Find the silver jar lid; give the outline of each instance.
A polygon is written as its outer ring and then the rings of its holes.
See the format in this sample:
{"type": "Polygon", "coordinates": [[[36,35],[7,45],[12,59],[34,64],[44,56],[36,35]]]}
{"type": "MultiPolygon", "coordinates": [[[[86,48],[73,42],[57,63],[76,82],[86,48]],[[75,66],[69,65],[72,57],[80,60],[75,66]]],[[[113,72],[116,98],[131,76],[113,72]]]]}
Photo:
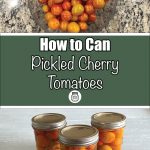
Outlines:
{"type": "Polygon", "coordinates": [[[59,141],[64,144],[67,145],[77,146],[88,145],[92,144],[97,143],[97,142],[99,138],[98,134],[98,130],[94,127],[93,127],[86,125],[72,125],[68,126],[60,130],[59,137],[59,141]]]}
{"type": "Polygon", "coordinates": [[[126,118],[123,114],[111,112],[101,112],[103,113],[98,113],[94,114],[91,118],[91,124],[95,127],[101,128],[104,129],[116,129],[120,128],[125,127],[126,118]]]}
{"type": "Polygon", "coordinates": [[[45,114],[40,114],[33,117],[32,120],[32,127],[36,129],[43,129],[52,130],[62,128],[65,126],[66,126],[66,117],[64,115],[55,113],[43,113],[45,114]]]}

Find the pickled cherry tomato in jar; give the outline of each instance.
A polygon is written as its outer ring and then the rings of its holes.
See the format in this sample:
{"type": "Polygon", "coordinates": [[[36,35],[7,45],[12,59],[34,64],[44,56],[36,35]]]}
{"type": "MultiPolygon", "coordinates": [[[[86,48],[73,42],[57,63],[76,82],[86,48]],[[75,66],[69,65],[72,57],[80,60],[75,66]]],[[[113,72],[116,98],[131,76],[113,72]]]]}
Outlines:
{"type": "Polygon", "coordinates": [[[100,113],[94,114],[91,118],[91,122],[92,126],[97,128],[99,131],[99,141],[97,145],[97,149],[100,150],[122,150],[122,146],[123,140],[124,130],[126,119],[127,118],[123,115],[118,113],[106,112],[107,113],[103,112],[105,113],[100,113]]]}
{"type": "Polygon", "coordinates": [[[37,150],[60,150],[60,144],[58,140],[58,134],[60,129],[66,126],[66,119],[64,115],[51,113],[47,113],[45,114],[41,114],[33,117],[32,120],[32,126],[34,130],[35,137],[37,150]]]}
{"type": "Polygon", "coordinates": [[[60,130],[59,135],[59,139],[61,147],[61,150],[97,150],[97,143],[99,138],[98,135],[98,130],[94,127],[93,127],[86,125],[70,125],[60,130]]]}

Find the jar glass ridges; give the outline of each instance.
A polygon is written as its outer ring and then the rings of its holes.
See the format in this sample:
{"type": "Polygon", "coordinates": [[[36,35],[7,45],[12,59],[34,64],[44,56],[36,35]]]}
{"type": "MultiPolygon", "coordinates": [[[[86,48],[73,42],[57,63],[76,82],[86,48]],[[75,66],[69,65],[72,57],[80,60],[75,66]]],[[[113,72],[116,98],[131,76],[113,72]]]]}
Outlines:
{"type": "Polygon", "coordinates": [[[72,125],[67,127],[66,127],[61,130],[59,135],[59,139],[61,144],[61,150],[97,150],[98,134],[98,130],[95,128],[90,126],[84,125],[72,125]]]}
{"type": "Polygon", "coordinates": [[[37,150],[60,150],[60,145],[58,139],[59,130],[65,126],[66,126],[66,121],[65,116],[61,115],[62,114],[47,113],[45,114],[41,114],[36,116],[32,118],[32,126],[34,130],[36,143],[37,150]]]}
{"type": "Polygon", "coordinates": [[[125,124],[126,118],[124,115],[118,113],[106,112],[104,113],[98,113],[93,115],[91,119],[91,122],[92,126],[96,127],[99,131],[99,141],[97,147],[98,145],[98,150],[120,150],[122,149],[123,137],[125,124]]]}

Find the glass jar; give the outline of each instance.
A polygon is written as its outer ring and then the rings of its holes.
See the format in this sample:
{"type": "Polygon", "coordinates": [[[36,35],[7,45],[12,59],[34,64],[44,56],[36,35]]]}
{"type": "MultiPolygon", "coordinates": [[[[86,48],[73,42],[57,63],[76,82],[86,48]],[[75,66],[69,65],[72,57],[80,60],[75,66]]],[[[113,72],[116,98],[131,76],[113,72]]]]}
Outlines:
{"type": "Polygon", "coordinates": [[[44,113],[46,114],[41,114],[33,117],[32,120],[32,126],[34,130],[36,143],[37,150],[60,150],[60,145],[58,139],[58,134],[60,129],[66,126],[66,119],[64,115],[52,113],[44,113]]]}
{"type": "Polygon", "coordinates": [[[98,134],[98,130],[96,128],[86,125],[71,125],[66,127],[61,130],[60,129],[59,140],[61,144],[61,150],[97,150],[98,134]]]}
{"type": "Polygon", "coordinates": [[[91,118],[91,122],[92,126],[96,127],[99,131],[99,141],[97,147],[98,145],[98,150],[122,150],[123,137],[125,124],[126,118],[124,115],[118,113],[108,112],[101,112],[103,113],[98,113],[93,115],[91,118]]]}

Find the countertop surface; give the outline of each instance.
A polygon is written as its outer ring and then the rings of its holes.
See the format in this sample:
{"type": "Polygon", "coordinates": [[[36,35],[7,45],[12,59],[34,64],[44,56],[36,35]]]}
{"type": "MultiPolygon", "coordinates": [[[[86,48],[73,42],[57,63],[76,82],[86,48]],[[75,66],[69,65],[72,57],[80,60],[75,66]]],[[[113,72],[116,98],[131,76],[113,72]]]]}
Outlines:
{"type": "Polygon", "coordinates": [[[0,118],[1,122],[0,125],[0,150],[35,150],[35,142],[33,130],[31,126],[31,118],[35,115],[42,113],[52,112],[61,113],[65,115],[66,116],[68,125],[71,124],[90,124],[90,119],[91,115],[95,113],[104,111],[117,112],[125,114],[127,118],[127,123],[125,128],[125,132],[123,146],[123,150],[149,150],[150,148],[150,111],[147,109],[93,109],[58,109],[54,108],[46,109],[33,109],[29,108],[31,109],[0,109],[0,118]]]}
{"type": "MultiPolygon", "coordinates": [[[[88,32],[102,32],[115,33],[119,32],[124,33],[149,33],[150,31],[150,0],[117,0],[116,10],[114,15],[111,18],[109,22],[104,28],[100,29],[97,23],[93,24],[91,30],[88,32]]],[[[37,33],[40,32],[44,32],[44,30],[33,20],[35,20],[31,14],[30,10],[28,6],[28,1],[30,0],[0,0],[0,32],[3,33],[3,32],[10,33],[24,33],[28,32],[29,33],[33,32],[37,33]]]]}

